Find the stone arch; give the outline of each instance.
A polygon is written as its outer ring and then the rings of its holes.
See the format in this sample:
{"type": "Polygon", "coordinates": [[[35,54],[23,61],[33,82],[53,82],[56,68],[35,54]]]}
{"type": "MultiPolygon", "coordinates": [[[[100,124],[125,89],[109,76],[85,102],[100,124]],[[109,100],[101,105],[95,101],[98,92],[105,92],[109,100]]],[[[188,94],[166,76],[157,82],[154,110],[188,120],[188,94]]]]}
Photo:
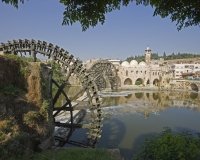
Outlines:
{"type": "Polygon", "coordinates": [[[142,99],[143,97],[143,92],[137,92],[136,94],[135,92],[135,97],[138,99],[142,99]]]}
{"type": "Polygon", "coordinates": [[[135,81],[135,85],[138,85],[143,84],[143,79],[139,78],[135,81]]]}
{"type": "Polygon", "coordinates": [[[191,89],[195,91],[199,91],[199,90],[198,86],[194,83],[190,84],[191,89]]]}
{"type": "Polygon", "coordinates": [[[124,84],[125,85],[132,85],[132,80],[130,78],[126,78],[128,79],[125,79],[124,84]]]}
{"type": "Polygon", "coordinates": [[[159,97],[158,93],[153,93],[153,98],[154,100],[158,100],[159,98],[159,97]]]}
{"type": "Polygon", "coordinates": [[[146,96],[149,100],[149,93],[146,93],[146,96]]]}
{"type": "Polygon", "coordinates": [[[190,95],[191,100],[192,99],[196,99],[198,97],[198,93],[194,92],[191,92],[190,95]]]}
{"type": "Polygon", "coordinates": [[[146,85],[149,85],[150,84],[150,80],[148,79],[146,83],[146,85]]]}
{"type": "Polygon", "coordinates": [[[158,86],[160,85],[160,82],[157,78],[153,80],[153,85],[158,86]]]}
{"type": "Polygon", "coordinates": [[[132,98],[132,94],[128,94],[128,95],[124,97],[127,99],[131,99],[132,98]]]}

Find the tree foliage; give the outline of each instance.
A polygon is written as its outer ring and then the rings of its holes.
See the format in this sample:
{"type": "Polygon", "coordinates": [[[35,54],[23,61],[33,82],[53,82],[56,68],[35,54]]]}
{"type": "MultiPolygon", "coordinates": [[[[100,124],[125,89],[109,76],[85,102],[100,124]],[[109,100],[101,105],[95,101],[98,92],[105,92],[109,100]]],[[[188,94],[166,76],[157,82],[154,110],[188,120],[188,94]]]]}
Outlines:
{"type": "Polygon", "coordinates": [[[71,24],[71,25],[76,22],[79,21],[82,27],[83,31],[84,31],[90,27],[88,26],[92,26],[93,27],[97,25],[99,21],[102,25],[105,21],[105,14],[112,11],[117,9],[119,10],[121,6],[127,6],[130,2],[134,1],[132,0],[88,0],[60,0],[60,4],[61,3],[66,7],[64,12],[63,14],[64,16],[62,25],[63,24],[64,25],[68,24],[67,25],[71,24]]]}
{"type": "Polygon", "coordinates": [[[1,1],[7,3],[5,4],[10,4],[14,6],[16,8],[18,8],[18,4],[19,2],[24,3],[24,0],[3,0],[1,1]]]}
{"type": "MultiPolygon", "coordinates": [[[[90,26],[94,27],[99,23],[103,24],[105,21],[105,14],[110,12],[114,10],[119,10],[121,6],[126,6],[135,0],[61,0],[59,2],[65,6],[65,9],[63,13],[63,20],[62,25],[72,25],[73,23],[80,22],[83,31],[87,30],[90,26]]],[[[180,30],[184,27],[193,26],[200,26],[200,0],[180,0],[182,1],[174,0],[136,0],[136,6],[141,4],[146,6],[150,5],[155,9],[153,16],[159,15],[163,18],[170,16],[172,22],[176,21],[177,29],[180,30]]],[[[18,9],[18,2],[24,3],[24,0],[3,0],[1,1],[12,5],[18,9]]]]}
{"type": "Polygon", "coordinates": [[[133,160],[184,160],[199,160],[200,158],[200,140],[199,135],[198,133],[198,138],[196,138],[189,133],[189,131],[183,131],[180,133],[172,133],[171,128],[167,127],[158,135],[154,135],[146,137],[144,142],[140,148],[138,153],[134,155],[134,156],[133,160]]]}
{"type": "MultiPolygon", "coordinates": [[[[151,59],[156,60],[160,60],[158,59],[162,58],[165,60],[182,59],[195,58],[196,58],[200,57],[200,55],[198,54],[186,53],[182,53],[178,52],[177,54],[174,53],[167,55],[166,54],[164,51],[163,56],[159,56],[158,53],[152,53],[151,55],[151,59]]],[[[134,56],[132,56],[127,58],[126,61],[131,62],[132,60],[136,60],[139,64],[141,61],[145,61],[145,56],[143,55],[139,56],[141,55],[136,56],[138,55],[134,56]]]]}
{"type": "Polygon", "coordinates": [[[195,26],[199,26],[200,24],[200,0],[136,0],[137,2],[137,4],[141,4],[146,5],[144,6],[150,5],[155,8],[155,10],[153,16],[155,16],[159,15],[163,18],[170,16],[170,18],[172,21],[173,23],[175,20],[177,27],[177,29],[180,30],[184,27],[195,26]]]}

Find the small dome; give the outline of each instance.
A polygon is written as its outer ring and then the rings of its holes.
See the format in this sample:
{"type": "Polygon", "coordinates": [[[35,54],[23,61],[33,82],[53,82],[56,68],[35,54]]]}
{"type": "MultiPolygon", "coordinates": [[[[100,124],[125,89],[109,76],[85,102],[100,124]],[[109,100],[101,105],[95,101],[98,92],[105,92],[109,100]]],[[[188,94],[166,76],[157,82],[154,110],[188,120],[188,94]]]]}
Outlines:
{"type": "Polygon", "coordinates": [[[131,65],[132,67],[138,65],[138,62],[136,60],[132,60],[130,63],[130,67],[131,65]]]}
{"type": "Polygon", "coordinates": [[[122,62],[121,66],[126,67],[130,67],[130,66],[129,62],[125,61],[123,62],[122,62]]]}
{"type": "Polygon", "coordinates": [[[142,61],[138,64],[141,66],[146,66],[146,63],[143,61],[142,61]]]}

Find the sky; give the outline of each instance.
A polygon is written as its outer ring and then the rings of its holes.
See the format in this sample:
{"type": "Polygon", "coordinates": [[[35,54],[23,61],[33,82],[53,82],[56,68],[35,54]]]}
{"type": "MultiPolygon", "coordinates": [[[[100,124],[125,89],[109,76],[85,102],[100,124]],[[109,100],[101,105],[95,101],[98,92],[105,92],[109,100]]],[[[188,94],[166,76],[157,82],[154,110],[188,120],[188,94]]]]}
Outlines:
{"type": "Polygon", "coordinates": [[[75,57],[79,58],[84,61],[95,58],[104,58],[124,60],[128,57],[138,55],[145,55],[145,49],[149,46],[153,53],[157,53],[162,56],[165,51],[166,55],[173,53],[187,53],[200,54],[200,27],[195,26],[184,28],[180,31],[177,30],[176,22],[171,22],[170,18],[162,18],[159,16],[153,17],[153,8],[149,6],[146,7],[141,5],[136,6],[134,2],[127,6],[113,12],[106,14],[106,20],[103,25],[99,24],[95,28],[90,27],[87,31],[83,32],[79,23],[74,24],[71,26],[62,26],[64,7],[58,0],[33,0],[27,1],[23,4],[20,4],[18,9],[17,9],[10,5],[0,2],[0,42],[4,43],[9,40],[26,39],[32,39],[44,41],[51,43],[65,49],[66,50],[75,57]]]}

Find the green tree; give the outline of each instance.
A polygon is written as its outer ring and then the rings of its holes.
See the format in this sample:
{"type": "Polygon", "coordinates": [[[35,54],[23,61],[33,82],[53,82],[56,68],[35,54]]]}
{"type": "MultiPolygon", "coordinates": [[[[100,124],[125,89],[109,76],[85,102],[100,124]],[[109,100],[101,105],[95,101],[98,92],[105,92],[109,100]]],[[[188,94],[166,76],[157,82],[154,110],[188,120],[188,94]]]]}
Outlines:
{"type": "MultiPolygon", "coordinates": [[[[94,0],[60,0],[59,2],[65,6],[65,10],[63,13],[63,25],[71,25],[76,22],[80,22],[83,32],[91,26],[94,27],[99,23],[103,24],[105,21],[105,14],[113,11],[114,10],[119,10],[121,6],[126,6],[134,0],[98,0],[100,1],[94,0]]],[[[170,16],[170,20],[177,22],[177,29],[180,30],[184,27],[193,26],[200,26],[200,0],[183,0],[179,1],[171,0],[136,0],[136,5],[144,4],[145,6],[150,5],[155,9],[153,15],[154,16],[160,15],[163,18],[170,16]]],[[[3,0],[1,1],[12,5],[18,9],[18,2],[24,3],[24,0],[3,0]]]]}
{"type": "Polygon", "coordinates": [[[166,60],[166,53],[164,51],[163,55],[163,59],[166,60]]]}
{"type": "Polygon", "coordinates": [[[172,60],[176,58],[173,58],[176,56],[174,55],[176,54],[172,53],[171,58],[172,60]]]}
{"type": "Polygon", "coordinates": [[[180,133],[172,133],[171,128],[167,127],[158,135],[150,135],[146,137],[144,142],[140,148],[138,153],[134,155],[134,156],[133,160],[173,160],[199,160],[200,158],[200,138],[198,133],[198,138],[194,137],[189,131],[183,131],[180,133]]]}

